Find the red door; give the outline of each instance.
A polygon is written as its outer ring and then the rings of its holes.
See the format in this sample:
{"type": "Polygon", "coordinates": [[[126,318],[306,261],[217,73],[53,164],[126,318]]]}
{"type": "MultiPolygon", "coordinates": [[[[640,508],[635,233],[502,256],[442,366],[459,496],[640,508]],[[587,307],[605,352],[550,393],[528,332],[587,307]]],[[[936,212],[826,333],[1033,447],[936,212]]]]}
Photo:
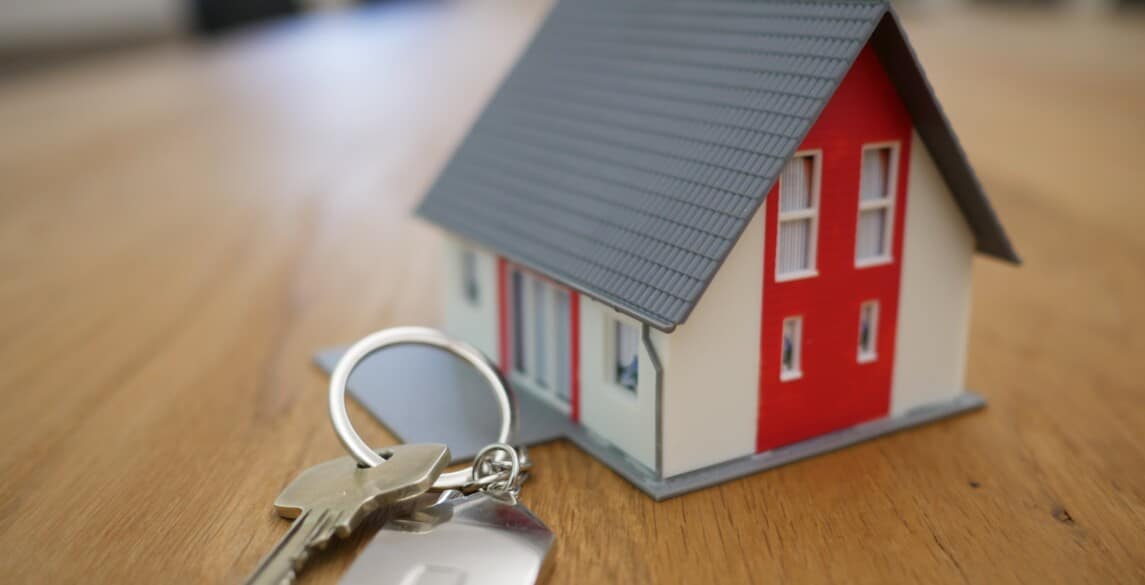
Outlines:
{"type": "Polygon", "coordinates": [[[767,198],[765,240],[759,412],[756,450],[765,451],[887,415],[890,402],[912,122],[898,95],[869,46],[863,51],[801,146],[806,158],[793,160],[767,198]]]}

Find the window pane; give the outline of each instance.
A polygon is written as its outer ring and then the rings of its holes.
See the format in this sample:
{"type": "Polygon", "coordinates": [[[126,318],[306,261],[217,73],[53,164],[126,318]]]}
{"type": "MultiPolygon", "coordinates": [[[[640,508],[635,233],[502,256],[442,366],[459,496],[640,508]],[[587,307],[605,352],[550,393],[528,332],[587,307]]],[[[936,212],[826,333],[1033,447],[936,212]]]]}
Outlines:
{"type": "Polygon", "coordinates": [[[514,270],[511,275],[512,313],[513,318],[512,331],[513,355],[513,368],[520,372],[526,372],[524,329],[523,320],[524,316],[525,290],[523,282],[523,276],[520,271],[514,270]]]}
{"type": "Polygon", "coordinates": [[[858,230],[856,242],[856,258],[860,260],[877,258],[887,256],[887,240],[886,236],[888,209],[884,208],[866,210],[860,211],[858,226],[858,230]]]}
{"type": "Polygon", "coordinates": [[[889,196],[890,157],[891,153],[890,147],[863,150],[861,185],[861,199],[866,200],[872,200],[885,198],[889,196]]]}
{"type": "Polygon", "coordinates": [[[635,391],[638,383],[638,332],[636,327],[618,321],[614,321],[614,331],[615,365],[616,369],[615,382],[628,389],[635,391]]]}
{"type": "Polygon", "coordinates": [[[476,253],[472,250],[467,249],[462,251],[461,263],[463,294],[466,300],[471,304],[476,304],[479,300],[479,292],[477,276],[476,257],[476,253]]]}
{"type": "Polygon", "coordinates": [[[878,305],[877,301],[869,301],[862,304],[860,311],[860,315],[858,348],[860,360],[875,358],[878,321],[878,305]]]}
{"type": "Polygon", "coordinates": [[[810,258],[811,219],[780,221],[777,256],[777,274],[784,274],[806,270],[811,267],[810,258]]]}
{"type": "Polygon", "coordinates": [[[792,159],[783,169],[780,180],[780,212],[810,209],[813,205],[812,197],[813,177],[813,158],[809,156],[800,156],[792,159]]]}
{"type": "Polygon", "coordinates": [[[801,348],[801,332],[802,318],[793,317],[784,320],[781,344],[780,365],[781,377],[794,376],[800,374],[801,348]]]}
{"type": "Polygon", "coordinates": [[[555,344],[556,349],[555,356],[555,384],[558,397],[567,402],[570,398],[570,381],[571,376],[569,368],[570,334],[570,301],[569,294],[563,290],[558,290],[555,295],[555,329],[556,333],[555,344]]]}
{"type": "Polygon", "coordinates": [[[534,377],[539,386],[549,387],[548,354],[547,349],[549,302],[548,286],[543,280],[533,277],[532,282],[532,308],[533,330],[534,377]]]}

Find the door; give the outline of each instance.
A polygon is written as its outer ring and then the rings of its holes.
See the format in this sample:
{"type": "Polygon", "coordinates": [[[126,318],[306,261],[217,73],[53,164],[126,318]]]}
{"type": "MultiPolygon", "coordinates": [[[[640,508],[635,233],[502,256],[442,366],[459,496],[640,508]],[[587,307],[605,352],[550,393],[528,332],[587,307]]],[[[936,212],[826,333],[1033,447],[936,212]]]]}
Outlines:
{"type": "Polygon", "coordinates": [[[547,279],[517,266],[510,266],[504,279],[508,293],[505,300],[510,306],[507,311],[503,309],[502,335],[508,335],[510,381],[515,385],[553,402],[563,408],[569,408],[574,419],[577,413],[571,403],[575,400],[576,334],[575,328],[574,293],[547,279]]]}

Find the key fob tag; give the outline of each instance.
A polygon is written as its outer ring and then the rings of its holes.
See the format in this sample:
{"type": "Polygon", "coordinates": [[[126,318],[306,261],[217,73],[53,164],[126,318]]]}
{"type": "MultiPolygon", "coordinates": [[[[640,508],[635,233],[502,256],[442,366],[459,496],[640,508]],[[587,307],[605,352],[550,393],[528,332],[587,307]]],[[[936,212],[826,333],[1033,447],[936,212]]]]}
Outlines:
{"type": "Polygon", "coordinates": [[[340,581],[340,585],[424,584],[507,585],[532,585],[547,568],[545,561],[555,537],[551,531],[512,495],[481,492],[465,495],[451,491],[443,494],[436,503],[415,512],[409,516],[388,521],[358,557],[340,581]]]}

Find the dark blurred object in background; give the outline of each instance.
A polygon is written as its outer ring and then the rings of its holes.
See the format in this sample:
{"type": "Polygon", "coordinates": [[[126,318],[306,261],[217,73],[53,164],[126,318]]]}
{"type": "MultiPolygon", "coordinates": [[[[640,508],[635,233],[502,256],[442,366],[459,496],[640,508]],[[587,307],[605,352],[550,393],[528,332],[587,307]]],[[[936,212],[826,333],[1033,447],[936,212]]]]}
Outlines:
{"type": "Polygon", "coordinates": [[[114,52],[152,47],[193,36],[212,36],[314,9],[334,9],[353,4],[353,0],[82,0],[0,0],[0,74],[9,74],[80,61],[114,52]]]}
{"type": "MultiPolygon", "coordinates": [[[[0,75],[64,63],[72,63],[111,52],[151,48],[195,36],[211,37],[305,12],[338,10],[362,4],[373,4],[400,0],[0,0],[0,75]]],[[[1097,20],[1122,17],[1125,13],[1145,11],[1145,0],[890,0],[903,13],[915,18],[946,18],[968,8],[997,7],[1003,12],[1097,20]]],[[[547,4],[558,0],[533,0],[547,4]]],[[[1129,19],[1144,25],[1145,19],[1129,19]]]]}
{"type": "Polygon", "coordinates": [[[213,35],[244,26],[280,17],[294,15],[302,11],[303,6],[300,0],[191,0],[192,29],[199,34],[213,35]]]}

